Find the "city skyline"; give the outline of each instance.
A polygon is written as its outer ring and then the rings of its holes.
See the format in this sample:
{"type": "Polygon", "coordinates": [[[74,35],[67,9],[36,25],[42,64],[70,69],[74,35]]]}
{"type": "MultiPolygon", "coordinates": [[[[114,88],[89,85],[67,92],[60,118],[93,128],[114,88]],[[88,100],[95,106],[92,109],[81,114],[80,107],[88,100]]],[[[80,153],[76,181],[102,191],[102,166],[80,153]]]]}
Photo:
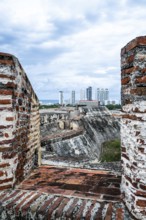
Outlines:
{"type": "Polygon", "coordinates": [[[80,93],[74,90],[70,91],[70,96],[69,96],[64,92],[66,91],[59,91],[59,99],[57,99],[59,103],[59,104],[63,105],[64,104],[70,104],[75,105],[75,103],[77,103],[82,100],[93,101],[100,101],[101,104],[105,104],[115,102],[118,104],[120,103],[120,100],[114,98],[110,96],[110,92],[108,88],[97,88],[93,89],[92,86],[90,86],[84,89],[80,89],[80,93]],[[90,94],[87,93],[89,92],[90,94]],[[89,91],[90,89],[90,93],[89,91]],[[89,97],[90,95],[90,99],[89,97]]]}

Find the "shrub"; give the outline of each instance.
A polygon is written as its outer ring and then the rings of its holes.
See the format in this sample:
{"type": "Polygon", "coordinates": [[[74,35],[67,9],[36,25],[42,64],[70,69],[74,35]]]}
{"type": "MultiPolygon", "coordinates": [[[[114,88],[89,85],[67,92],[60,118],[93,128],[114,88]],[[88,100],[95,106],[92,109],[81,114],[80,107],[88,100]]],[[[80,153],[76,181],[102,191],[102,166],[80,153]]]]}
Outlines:
{"type": "Polygon", "coordinates": [[[117,140],[108,141],[104,143],[102,147],[101,162],[107,162],[120,161],[121,159],[121,149],[120,140],[116,139],[117,140]]]}

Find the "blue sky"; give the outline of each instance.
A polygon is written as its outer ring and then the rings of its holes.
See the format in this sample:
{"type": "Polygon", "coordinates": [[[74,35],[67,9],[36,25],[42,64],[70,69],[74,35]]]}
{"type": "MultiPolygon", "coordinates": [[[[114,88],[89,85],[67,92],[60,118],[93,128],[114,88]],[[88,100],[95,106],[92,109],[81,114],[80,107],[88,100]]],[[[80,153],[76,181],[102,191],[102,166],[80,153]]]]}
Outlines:
{"type": "MultiPolygon", "coordinates": [[[[92,86],[94,90],[99,87],[100,88],[109,88],[111,99],[120,100],[120,51],[123,46],[131,40],[138,36],[146,35],[145,21],[146,21],[146,0],[121,0],[119,1],[113,0],[39,0],[0,0],[0,41],[1,51],[11,53],[18,57],[30,80],[39,99],[58,99],[58,91],[63,90],[65,99],[69,98],[72,90],[76,90],[78,99],[80,90],[92,86]]],[[[94,91],[93,92],[94,99],[94,91]]]]}

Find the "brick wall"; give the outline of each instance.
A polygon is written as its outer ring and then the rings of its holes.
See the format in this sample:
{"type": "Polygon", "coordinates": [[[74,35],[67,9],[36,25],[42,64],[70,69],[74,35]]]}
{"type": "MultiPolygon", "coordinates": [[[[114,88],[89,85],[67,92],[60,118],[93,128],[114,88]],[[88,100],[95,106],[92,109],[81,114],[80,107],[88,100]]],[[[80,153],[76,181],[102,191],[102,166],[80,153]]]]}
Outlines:
{"type": "Polygon", "coordinates": [[[146,36],[144,37],[138,37],[126,45],[121,51],[121,72],[122,94],[122,100],[123,110],[125,114],[123,115],[121,132],[122,154],[123,171],[122,182],[121,187],[124,199],[127,206],[131,213],[137,218],[142,220],[146,219],[146,36]]]}
{"type": "Polygon", "coordinates": [[[37,98],[28,79],[26,74],[20,64],[17,58],[9,54],[0,53],[0,190],[1,190],[13,187],[15,184],[23,180],[24,178],[30,171],[36,162],[35,159],[35,155],[39,155],[40,159],[40,134],[39,127],[40,123],[39,112],[39,103],[37,98]]]}

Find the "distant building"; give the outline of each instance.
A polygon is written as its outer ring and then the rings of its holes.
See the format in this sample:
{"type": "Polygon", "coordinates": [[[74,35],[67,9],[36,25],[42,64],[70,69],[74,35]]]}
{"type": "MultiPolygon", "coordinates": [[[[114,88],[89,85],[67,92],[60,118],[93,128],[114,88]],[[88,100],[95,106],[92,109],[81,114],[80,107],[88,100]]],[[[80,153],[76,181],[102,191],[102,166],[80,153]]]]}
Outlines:
{"type": "Polygon", "coordinates": [[[99,102],[95,100],[92,101],[88,100],[80,100],[78,104],[80,105],[87,106],[92,106],[96,107],[99,106],[99,102]]]}
{"type": "Polygon", "coordinates": [[[96,100],[100,101],[100,88],[97,88],[96,95],[95,93],[96,99],[96,100]]]}
{"type": "Polygon", "coordinates": [[[107,102],[109,99],[109,91],[110,90],[106,89],[101,88],[103,89],[97,88],[96,95],[96,100],[98,100],[102,106],[103,104],[104,106],[105,102],[107,102]]]}
{"type": "Polygon", "coordinates": [[[62,105],[64,104],[63,93],[63,91],[59,91],[59,104],[62,105]]]}
{"type": "Polygon", "coordinates": [[[104,101],[105,96],[105,92],[103,88],[100,90],[100,103],[102,104],[106,103],[104,102],[105,100],[104,101]]]}
{"type": "Polygon", "coordinates": [[[71,96],[71,104],[74,105],[75,105],[75,91],[72,91],[71,96]]]}
{"type": "Polygon", "coordinates": [[[88,101],[92,101],[92,87],[88,87],[86,90],[86,97],[88,101]]]}
{"type": "Polygon", "coordinates": [[[80,100],[85,100],[85,91],[86,90],[82,89],[80,91],[80,100]]]}
{"type": "Polygon", "coordinates": [[[114,100],[110,103],[113,105],[117,104],[116,103],[114,100]]]}
{"type": "Polygon", "coordinates": [[[105,100],[107,101],[109,98],[109,91],[106,87],[105,92],[105,100]]]}

